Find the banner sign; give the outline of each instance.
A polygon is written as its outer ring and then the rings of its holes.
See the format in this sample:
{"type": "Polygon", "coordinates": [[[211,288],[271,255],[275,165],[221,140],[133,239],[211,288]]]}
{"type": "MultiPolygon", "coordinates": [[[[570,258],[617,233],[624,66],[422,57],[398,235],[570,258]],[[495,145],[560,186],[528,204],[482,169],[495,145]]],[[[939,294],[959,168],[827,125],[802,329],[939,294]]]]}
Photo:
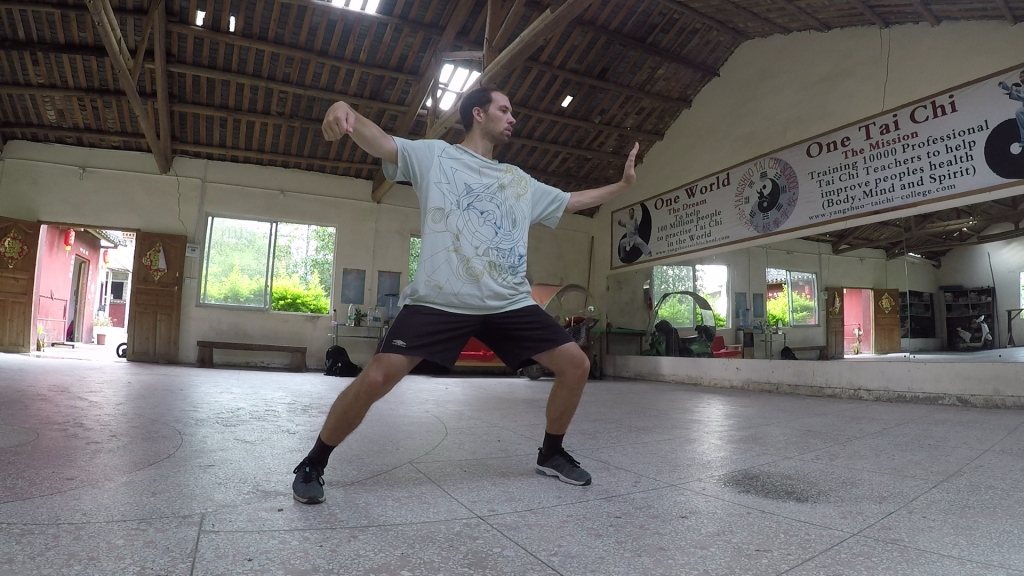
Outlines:
{"type": "Polygon", "coordinates": [[[612,269],[781,233],[1014,185],[1024,176],[1024,65],[981,79],[750,161],[614,212],[611,219],[611,265],[612,269]]]}

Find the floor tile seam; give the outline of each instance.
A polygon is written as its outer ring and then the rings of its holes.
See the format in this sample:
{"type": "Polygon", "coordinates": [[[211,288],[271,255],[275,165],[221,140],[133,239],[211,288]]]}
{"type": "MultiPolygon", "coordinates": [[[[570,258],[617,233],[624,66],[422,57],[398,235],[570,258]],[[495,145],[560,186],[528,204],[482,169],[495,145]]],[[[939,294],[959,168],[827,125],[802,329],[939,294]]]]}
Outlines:
{"type": "Polygon", "coordinates": [[[838,542],[828,547],[814,555],[783,571],[778,573],[777,576],[783,576],[804,565],[810,562],[843,544],[856,537],[856,534],[851,534],[838,542]]]}
{"type": "Polygon", "coordinates": [[[192,558],[191,567],[189,572],[189,576],[194,576],[197,562],[203,529],[203,525],[205,518],[205,513],[200,516],[200,520],[195,541],[192,550],[192,558]]]}
{"type": "Polygon", "coordinates": [[[1024,574],[1024,571],[1011,567],[961,557],[946,553],[923,549],[906,544],[889,541],[882,538],[875,537],[862,534],[857,534],[852,537],[868,540],[887,545],[894,546],[923,553],[936,555],[942,557],[978,565],[1007,570],[1014,573],[1020,574],[1024,574]]]}
{"type": "Polygon", "coordinates": [[[581,504],[589,504],[602,501],[648,493],[663,490],[667,490],[675,487],[667,483],[659,482],[662,485],[640,490],[613,494],[576,501],[559,503],[546,506],[540,506],[533,508],[477,515],[482,519],[495,518],[538,511],[543,511],[580,505],[581,504]]]}
{"type": "Polygon", "coordinates": [[[75,522],[0,522],[0,526],[31,527],[47,527],[86,526],[112,524],[119,524],[137,522],[150,522],[164,520],[186,519],[200,516],[207,511],[183,514],[169,515],[146,517],[103,520],[75,522]]]}
{"type": "Polygon", "coordinates": [[[480,517],[480,521],[487,525],[492,530],[499,534],[541,564],[548,568],[553,573],[559,576],[564,576],[562,572],[559,571],[528,549],[527,549],[525,545],[519,542],[492,524],[484,517],[480,517]]]}
{"type": "Polygon", "coordinates": [[[486,525],[519,548],[525,553],[561,576],[561,573],[556,570],[527,549],[521,544],[504,533],[495,527],[483,517],[475,512],[467,505],[442,487],[427,474],[414,465],[414,468],[450,498],[466,509],[473,517],[486,525]]]}
{"type": "Polygon", "coordinates": [[[299,528],[265,528],[243,529],[223,529],[203,528],[203,534],[244,534],[310,532],[322,532],[354,530],[380,529],[410,527],[477,520],[482,520],[479,516],[467,509],[469,515],[451,518],[405,522],[388,522],[376,524],[347,525],[343,526],[299,528]]]}
{"type": "MultiPolygon", "coordinates": [[[[931,487],[881,518],[858,531],[856,535],[860,535],[865,531],[877,525],[906,508],[921,498],[931,493],[941,485],[946,483],[969,466],[990,452],[993,449],[990,447],[946,477],[934,483],[931,487]]],[[[997,441],[997,444],[1024,426],[1023,422],[997,441]]]]}

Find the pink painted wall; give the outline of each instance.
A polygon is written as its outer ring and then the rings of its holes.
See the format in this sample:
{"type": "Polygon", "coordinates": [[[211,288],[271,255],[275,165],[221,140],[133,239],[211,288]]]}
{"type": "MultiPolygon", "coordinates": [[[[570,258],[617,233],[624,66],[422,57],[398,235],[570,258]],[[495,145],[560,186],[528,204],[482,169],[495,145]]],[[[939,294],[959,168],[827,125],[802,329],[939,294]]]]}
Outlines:
{"type": "Polygon", "coordinates": [[[64,227],[43,225],[41,231],[39,265],[37,273],[36,303],[37,307],[34,327],[44,323],[48,341],[64,341],[68,325],[71,321],[70,304],[61,300],[70,300],[75,268],[76,256],[88,262],[84,299],[82,342],[91,342],[93,338],[92,327],[99,294],[99,272],[101,255],[100,240],[87,232],[76,232],[75,242],[70,251],[64,250],[64,227]],[[67,321],[45,321],[41,319],[62,319],[67,315],[67,321]],[[50,293],[59,300],[49,300],[50,293]]]}
{"type": "Polygon", "coordinates": [[[110,317],[113,327],[121,328],[125,328],[126,310],[126,305],[123,303],[112,303],[108,305],[108,316],[110,317]]]}
{"type": "Polygon", "coordinates": [[[871,313],[872,313],[870,291],[859,289],[846,289],[844,297],[844,352],[848,355],[853,355],[853,345],[856,340],[853,330],[859,325],[863,332],[861,339],[860,354],[871,353],[872,349],[872,336],[871,313]]]}

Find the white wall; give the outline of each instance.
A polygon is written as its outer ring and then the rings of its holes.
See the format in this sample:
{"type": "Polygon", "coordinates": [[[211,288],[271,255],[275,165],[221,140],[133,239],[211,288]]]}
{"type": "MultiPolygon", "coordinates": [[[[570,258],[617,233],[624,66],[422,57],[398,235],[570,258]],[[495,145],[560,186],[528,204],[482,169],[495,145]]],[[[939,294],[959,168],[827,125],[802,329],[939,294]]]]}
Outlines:
{"type": "MultiPolygon", "coordinates": [[[[942,259],[942,267],[939,273],[940,285],[961,285],[967,288],[993,286],[993,275],[995,280],[996,300],[996,328],[994,336],[997,348],[1007,344],[1006,309],[1021,308],[1021,294],[1020,273],[1024,272],[1024,238],[1005,241],[955,249],[946,254],[942,259]],[[991,269],[988,263],[991,256],[991,269]]],[[[1018,319],[1013,322],[1015,345],[1024,345],[1024,320],[1018,319]]],[[[993,234],[1013,230],[1013,224],[1001,224],[989,228],[983,234],[993,234]]],[[[940,300],[940,308],[944,314],[945,309],[940,300]]]]}
{"type": "MultiPolygon", "coordinates": [[[[370,201],[371,182],[301,171],[182,158],[175,158],[173,175],[158,175],[151,155],[13,141],[7,143],[0,164],[0,215],[23,219],[186,235],[189,241],[203,246],[208,214],[336,226],[337,234],[333,304],[344,315],[339,301],[342,268],[366,269],[365,305],[375,304],[377,270],[402,272],[402,288],[408,281],[409,238],[420,230],[417,200],[410,187],[395,186],[380,205],[370,201]]],[[[195,362],[197,340],[243,341],[308,347],[307,362],[312,368],[322,367],[325,352],[330,343],[330,316],[227,309],[198,305],[197,289],[201,284],[200,258],[187,258],[178,359],[185,363],[195,362]]],[[[555,231],[539,225],[532,230],[528,261],[534,283],[576,283],[587,286],[590,274],[591,220],[570,214],[555,231]]],[[[217,363],[285,365],[287,360],[243,352],[216,351],[217,363]]],[[[340,343],[348,349],[355,362],[364,364],[372,354],[375,340],[345,339],[340,343]]]]}
{"type": "MultiPolygon", "coordinates": [[[[595,220],[594,286],[603,286],[609,273],[611,212],[725,168],[928,95],[1021,63],[1021,53],[1006,47],[1024,45],[1024,26],[1010,26],[1004,22],[948,22],[934,28],[925,24],[893,27],[882,31],[871,27],[837,30],[826,33],[806,32],[746,41],[721,68],[720,77],[710,82],[670,129],[664,140],[651,150],[638,170],[638,184],[634,189],[604,206],[595,220]]],[[[1023,193],[1019,187],[973,198],[971,202],[1023,193]]],[[[872,216],[844,223],[841,227],[895,217],[891,214],[872,216]]],[[[696,257],[736,250],[732,247],[704,252],[696,257]]],[[[907,212],[933,211],[944,205],[938,204],[907,212]]],[[[805,236],[815,231],[805,231],[792,236],[805,236]]],[[[772,239],[776,243],[787,236],[772,239]]]]}

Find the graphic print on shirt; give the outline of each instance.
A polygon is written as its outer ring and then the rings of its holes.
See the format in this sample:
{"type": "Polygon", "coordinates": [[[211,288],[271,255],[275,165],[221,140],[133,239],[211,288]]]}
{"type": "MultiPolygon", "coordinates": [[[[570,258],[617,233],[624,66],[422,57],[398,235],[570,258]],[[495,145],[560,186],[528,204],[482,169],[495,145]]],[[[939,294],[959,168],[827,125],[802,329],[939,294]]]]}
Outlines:
{"type": "Polygon", "coordinates": [[[489,167],[471,172],[456,168],[450,160],[465,152],[446,147],[438,151],[440,181],[432,183],[442,194],[444,206],[429,206],[425,223],[430,233],[448,233],[453,241],[448,248],[431,254],[421,254],[421,271],[425,274],[424,285],[434,297],[443,292],[459,293],[467,285],[478,284],[487,277],[502,287],[517,289],[526,285],[526,237],[529,227],[529,182],[522,172],[511,166],[489,167]]]}

